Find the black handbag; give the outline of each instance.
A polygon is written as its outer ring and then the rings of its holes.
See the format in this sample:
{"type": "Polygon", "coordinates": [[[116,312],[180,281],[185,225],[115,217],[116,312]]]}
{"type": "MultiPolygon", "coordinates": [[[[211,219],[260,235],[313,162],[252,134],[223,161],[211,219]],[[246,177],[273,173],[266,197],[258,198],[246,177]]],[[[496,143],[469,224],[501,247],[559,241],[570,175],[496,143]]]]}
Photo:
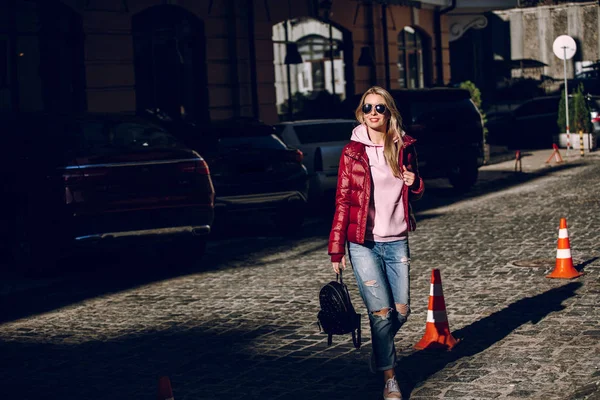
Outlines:
{"type": "Polygon", "coordinates": [[[359,349],[361,345],[361,315],[356,313],[351,301],[347,286],[343,282],[341,269],[335,280],[328,283],[322,287],[319,294],[319,298],[321,309],[318,313],[317,317],[320,330],[328,334],[328,346],[332,344],[332,336],[351,333],[354,346],[359,349]]]}

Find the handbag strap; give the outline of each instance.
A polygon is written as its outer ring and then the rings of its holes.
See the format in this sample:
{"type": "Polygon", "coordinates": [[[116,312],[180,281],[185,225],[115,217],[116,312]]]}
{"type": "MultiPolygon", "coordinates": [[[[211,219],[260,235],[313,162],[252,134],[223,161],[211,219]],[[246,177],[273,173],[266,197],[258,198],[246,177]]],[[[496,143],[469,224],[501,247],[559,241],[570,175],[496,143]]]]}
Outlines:
{"type": "Polygon", "coordinates": [[[344,284],[342,274],[342,269],[339,269],[339,274],[336,275],[336,281],[337,281],[341,284],[343,292],[346,297],[347,302],[351,305],[351,300],[349,291],[346,285],[344,284]]]}
{"type": "Polygon", "coordinates": [[[336,281],[337,281],[342,284],[343,284],[342,271],[342,269],[339,269],[339,274],[336,275],[336,281]]]}

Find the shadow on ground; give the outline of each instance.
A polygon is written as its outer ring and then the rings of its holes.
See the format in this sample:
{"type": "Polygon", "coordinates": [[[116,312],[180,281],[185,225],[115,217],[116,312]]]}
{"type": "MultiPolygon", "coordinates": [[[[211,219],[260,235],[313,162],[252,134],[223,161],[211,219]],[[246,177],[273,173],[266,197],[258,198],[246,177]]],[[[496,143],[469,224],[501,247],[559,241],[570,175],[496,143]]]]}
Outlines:
{"type": "Polygon", "coordinates": [[[347,398],[356,390],[365,391],[343,378],[348,372],[348,365],[340,359],[323,366],[324,358],[308,359],[298,363],[299,354],[292,353],[282,357],[273,357],[253,348],[254,338],[268,336],[277,328],[278,336],[272,335],[272,342],[282,341],[282,334],[294,332],[300,327],[290,326],[289,332],[277,327],[262,326],[252,330],[223,325],[227,322],[215,318],[213,326],[199,327],[172,327],[163,331],[145,332],[112,340],[94,340],[93,334],[88,334],[89,342],[74,344],[67,344],[72,338],[67,335],[55,339],[58,343],[43,343],[25,339],[18,342],[0,342],[1,361],[0,372],[4,397],[24,399],[50,398],[55,399],[155,399],[159,376],[169,376],[176,399],[222,399],[227,398],[276,399],[285,391],[291,399],[323,398],[323,389],[328,391],[338,385],[338,393],[326,398],[347,398]]]}
{"type": "MultiPolygon", "coordinates": [[[[576,295],[576,291],[583,285],[578,282],[572,282],[563,286],[557,287],[535,296],[521,299],[511,304],[505,308],[451,333],[459,342],[451,351],[427,350],[417,351],[406,357],[401,358],[396,370],[404,400],[408,399],[417,385],[443,369],[450,363],[455,363],[466,357],[470,357],[489,348],[506,337],[517,328],[527,323],[536,324],[550,314],[564,309],[563,302],[576,295]]],[[[483,369],[473,367],[471,375],[447,377],[446,381],[463,381],[467,379],[473,380],[479,378],[483,369]]],[[[422,392],[417,389],[415,395],[437,398],[440,393],[422,392]]],[[[487,398],[493,398],[480,393],[476,397],[487,398]]],[[[525,394],[521,393],[518,397],[529,397],[525,394]]]]}
{"type": "MultiPolygon", "coordinates": [[[[53,343],[43,342],[35,332],[23,331],[20,341],[0,342],[0,372],[4,397],[24,399],[46,398],[75,399],[148,399],[155,397],[159,376],[170,377],[176,400],[234,398],[269,399],[275,398],[298,399],[364,399],[378,397],[382,389],[380,379],[373,379],[364,362],[365,354],[359,350],[350,352],[352,345],[348,340],[338,346],[326,347],[325,336],[303,332],[304,327],[292,324],[281,326],[261,325],[250,320],[233,322],[216,315],[214,319],[199,326],[165,326],[163,330],[141,328],[136,334],[109,339],[94,336],[94,326],[89,326],[90,333],[78,333],[88,340],[83,343],[66,328],[64,335],[54,331],[53,343]],[[285,337],[304,333],[306,343],[319,342],[304,351],[301,346],[285,346],[285,337]],[[264,343],[269,342],[269,348],[265,350],[264,343]]],[[[412,392],[424,398],[439,398],[438,394],[419,390],[418,384],[450,364],[486,350],[525,323],[536,324],[549,314],[564,309],[562,302],[573,296],[582,283],[570,283],[531,297],[522,299],[491,315],[452,333],[462,341],[451,352],[419,351],[402,358],[396,370],[404,398],[410,398],[412,392]]]]}
{"type": "Polygon", "coordinates": [[[589,265],[593,263],[600,258],[600,257],[593,257],[574,266],[575,269],[580,272],[588,265],[589,265]]]}

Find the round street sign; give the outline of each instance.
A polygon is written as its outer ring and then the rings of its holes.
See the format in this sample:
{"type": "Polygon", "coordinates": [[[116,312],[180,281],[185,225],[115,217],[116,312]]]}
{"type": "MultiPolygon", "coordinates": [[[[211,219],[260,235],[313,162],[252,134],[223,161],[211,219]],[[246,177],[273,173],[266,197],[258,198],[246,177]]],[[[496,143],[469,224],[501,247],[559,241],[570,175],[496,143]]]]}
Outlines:
{"type": "Polygon", "coordinates": [[[563,60],[567,60],[572,58],[575,54],[577,48],[575,40],[571,37],[567,35],[562,35],[557,37],[553,43],[553,51],[555,55],[559,58],[563,60]]]}

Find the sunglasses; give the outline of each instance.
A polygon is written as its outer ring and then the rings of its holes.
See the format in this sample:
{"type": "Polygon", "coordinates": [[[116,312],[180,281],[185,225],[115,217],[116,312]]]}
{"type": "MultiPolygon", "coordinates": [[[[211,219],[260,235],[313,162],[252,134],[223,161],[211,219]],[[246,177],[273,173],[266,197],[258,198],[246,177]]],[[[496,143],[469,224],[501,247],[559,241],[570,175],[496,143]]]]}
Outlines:
{"type": "Polygon", "coordinates": [[[370,114],[374,106],[376,112],[379,114],[384,114],[386,111],[386,106],[383,104],[372,105],[372,104],[365,103],[362,108],[362,112],[365,114],[370,114]]]}

